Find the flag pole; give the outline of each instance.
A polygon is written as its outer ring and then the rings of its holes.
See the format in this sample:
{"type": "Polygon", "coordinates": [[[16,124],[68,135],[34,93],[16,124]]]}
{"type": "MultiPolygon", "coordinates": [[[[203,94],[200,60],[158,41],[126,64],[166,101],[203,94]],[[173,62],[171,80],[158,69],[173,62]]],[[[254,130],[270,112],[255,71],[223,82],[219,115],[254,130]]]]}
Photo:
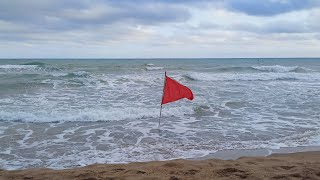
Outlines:
{"type": "Polygon", "coordinates": [[[162,107],[162,103],[160,109],[160,114],[158,126],[158,132],[160,135],[161,130],[160,132],[160,123],[161,115],[162,107]]]}
{"type": "Polygon", "coordinates": [[[160,114],[158,126],[159,132],[160,130],[160,124],[162,109],[162,102],[164,95],[165,88],[166,82],[166,72],[165,70],[164,84],[163,88],[163,92],[161,101],[160,110],[160,114]]]}

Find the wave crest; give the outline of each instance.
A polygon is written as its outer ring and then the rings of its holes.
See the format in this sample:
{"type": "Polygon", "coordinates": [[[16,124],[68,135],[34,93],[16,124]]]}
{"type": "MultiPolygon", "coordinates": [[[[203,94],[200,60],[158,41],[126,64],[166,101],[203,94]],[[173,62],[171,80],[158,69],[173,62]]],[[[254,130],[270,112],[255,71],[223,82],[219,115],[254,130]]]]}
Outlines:
{"type": "Polygon", "coordinates": [[[160,70],[165,69],[162,67],[145,67],[145,68],[147,71],[160,70]]]}
{"type": "Polygon", "coordinates": [[[285,73],[267,72],[263,72],[261,73],[209,73],[192,73],[183,75],[184,78],[188,80],[195,81],[263,81],[282,80],[298,80],[311,81],[320,80],[320,73],[301,73],[289,72],[285,73]]]}
{"type": "Polygon", "coordinates": [[[47,74],[51,72],[61,71],[60,70],[60,69],[56,67],[51,66],[47,66],[43,63],[39,62],[30,62],[32,63],[16,64],[8,64],[0,65],[0,71],[5,73],[14,74],[16,73],[21,74],[47,74]]]}
{"type": "Polygon", "coordinates": [[[27,63],[20,64],[22,65],[32,65],[41,66],[45,66],[45,63],[39,62],[31,62],[27,63]]]}
{"type": "Polygon", "coordinates": [[[18,69],[23,70],[27,70],[38,68],[38,65],[13,65],[7,64],[9,65],[0,65],[0,69],[9,70],[20,70],[18,69]]]}
{"type": "Polygon", "coordinates": [[[298,66],[286,66],[276,65],[272,65],[270,66],[239,66],[223,67],[216,69],[219,72],[257,72],[276,72],[280,73],[291,72],[311,72],[312,70],[310,69],[298,66]]]}
{"type": "Polygon", "coordinates": [[[144,69],[148,71],[152,71],[165,69],[163,68],[165,67],[157,66],[153,65],[155,64],[149,63],[148,64],[144,64],[144,69]]]}
{"type": "Polygon", "coordinates": [[[286,66],[274,65],[272,66],[252,66],[252,68],[259,71],[268,72],[276,72],[280,73],[291,72],[307,72],[312,70],[305,68],[297,66],[286,66]]]}
{"type": "Polygon", "coordinates": [[[78,77],[89,77],[89,73],[85,71],[76,71],[78,72],[74,72],[68,73],[67,75],[63,75],[61,76],[71,78],[78,77]]]}

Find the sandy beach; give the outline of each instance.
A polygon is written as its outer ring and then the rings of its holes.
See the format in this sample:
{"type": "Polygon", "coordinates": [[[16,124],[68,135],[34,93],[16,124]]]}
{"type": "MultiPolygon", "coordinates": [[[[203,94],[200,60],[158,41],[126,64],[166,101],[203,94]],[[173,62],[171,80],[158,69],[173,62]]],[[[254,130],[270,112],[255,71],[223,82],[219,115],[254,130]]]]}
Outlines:
{"type": "Polygon", "coordinates": [[[102,179],[139,179],[143,180],[152,179],[165,179],[169,180],[188,179],[320,179],[320,151],[315,151],[311,152],[304,152],[288,154],[276,154],[266,157],[243,157],[236,160],[220,160],[216,159],[202,160],[183,160],[161,161],[139,163],[119,164],[95,164],[80,168],[59,170],[45,169],[31,169],[10,171],[4,170],[0,171],[0,179],[85,179],[89,180],[102,179]]]}

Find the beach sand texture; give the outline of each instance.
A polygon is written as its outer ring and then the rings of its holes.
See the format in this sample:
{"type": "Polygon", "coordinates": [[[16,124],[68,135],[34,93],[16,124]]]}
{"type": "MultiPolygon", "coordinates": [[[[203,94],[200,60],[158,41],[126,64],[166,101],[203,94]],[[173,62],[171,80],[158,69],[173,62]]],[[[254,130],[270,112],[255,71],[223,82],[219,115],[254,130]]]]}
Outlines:
{"type": "Polygon", "coordinates": [[[314,152],[307,152],[287,154],[276,154],[266,157],[243,157],[236,160],[219,160],[215,159],[205,160],[180,160],[164,161],[137,163],[121,164],[95,164],[80,168],[60,170],[42,169],[33,169],[9,171],[4,170],[0,171],[0,179],[31,179],[35,180],[40,179],[84,179],[88,180],[105,179],[109,180],[126,179],[148,180],[155,179],[177,180],[192,179],[279,179],[320,179],[320,151],[314,152]]]}

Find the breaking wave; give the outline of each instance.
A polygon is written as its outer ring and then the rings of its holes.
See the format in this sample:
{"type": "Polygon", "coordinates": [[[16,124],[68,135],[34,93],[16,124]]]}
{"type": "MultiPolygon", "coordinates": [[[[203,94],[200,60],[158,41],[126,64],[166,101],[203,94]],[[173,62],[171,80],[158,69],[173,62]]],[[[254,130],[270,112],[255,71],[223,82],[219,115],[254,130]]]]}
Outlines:
{"type": "Polygon", "coordinates": [[[165,69],[162,67],[146,67],[145,69],[148,71],[159,70],[165,69]]]}
{"type": "Polygon", "coordinates": [[[1,69],[4,70],[31,70],[38,69],[45,66],[45,63],[39,62],[29,62],[31,63],[15,64],[8,64],[0,65],[0,71],[1,69]]]}
{"type": "MultiPolygon", "coordinates": [[[[21,122],[43,123],[44,122],[88,122],[111,121],[119,121],[129,119],[136,119],[159,118],[159,108],[154,108],[132,107],[124,107],[122,108],[117,108],[95,109],[89,109],[77,110],[65,112],[57,112],[53,111],[49,112],[45,111],[31,112],[16,112],[0,111],[0,121],[21,122]]],[[[194,114],[194,109],[187,107],[174,107],[163,110],[163,116],[174,117],[181,117],[187,114],[194,114]]]]}
{"type": "Polygon", "coordinates": [[[227,73],[192,73],[183,75],[184,78],[188,80],[195,81],[262,81],[283,80],[296,80],[313,81],[320,80],[320,73],[296,73],[292,72],[282,73],[269,72],[267,73],[239,73],[235,74],[227,73]]]}
{"type": "Polygon", "coordinates": [[[41,66],[45,66],[45,63],[39,62],[31,62],[27,63],[20,64],[22,65],[32,65],[41,66]]]}
{"type": "Polygon", "coordinates": [[[217,71],[220,72],[259,72],[276,72],[278,73],[293,72],[301,73],[306,72],[311,72],[312,70],[307,68],[296,66],[285,66],[277,65],[274,65],[270,66],[238,66],[226,67],[218,68],[217,71]]]}
{"type": "Polygon", "coordinates": [[[33,69],[38,68],[38,65],[12,65],[8,64],[10,65],[0,65],[0,69],[7,70],[13,69],[14,70],[18,70],[18,69],[22,70],[33,69]]]}
{"type": "Polygon", "coordinates": [[[312,70],[303,67],[295,66],[290,67],[286,66],[275,65],[273,66],[254,66],[252,67],[253,69],[265,72],[276,72],[280,73],[289,72],[307,72],[312,70]]]}
{"type": "Polygon", "coordinates": [[[233,67],[222,67],[217,69],[218,72],[243,72],[253,70],[253,68],[251,67],[245,67],[235,66],[233,67]]]}
{"type": "Polygon", "coordinates": [[[144,69],[148,71],[160,70],[164,69],[164,67],[158,66],[153,65],[155,64],[150,63],[148,64],[144,64],[144,69]]]}
{"type": "Polygon", "coordinates": [[[0,72],[2,72],[10,74],[42,74],[46,75],[49,73],[60,71],[60,69],[56,67],[51,66],[47,66],[43,63],[39,62],[30,62],[32,63],[16,64],[10,64],[0,65],[0,72]]]}
{"type": "Polygon", "coordinates": [[[89,73],[85,71],[76,71],[78,72],[74,72],[66,74],[67,75],[62,74],[63,77],[73,78],[74,77],[89,77],[89,73]]]}

